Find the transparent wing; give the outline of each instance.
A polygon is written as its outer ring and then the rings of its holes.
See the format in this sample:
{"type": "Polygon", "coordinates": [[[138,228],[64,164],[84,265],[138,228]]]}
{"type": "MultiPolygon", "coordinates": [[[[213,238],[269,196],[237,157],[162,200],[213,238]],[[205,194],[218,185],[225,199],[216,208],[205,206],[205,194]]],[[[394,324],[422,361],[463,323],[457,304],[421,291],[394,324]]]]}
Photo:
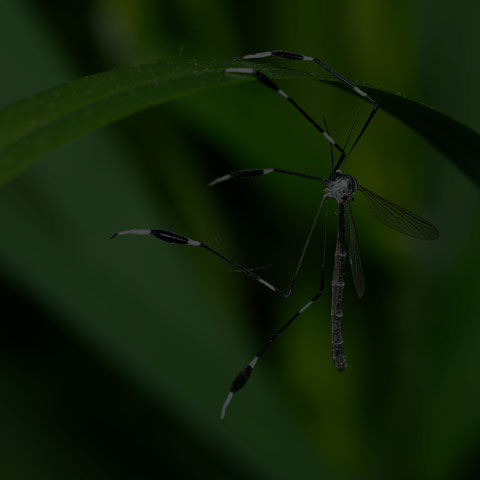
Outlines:
{"type": "Polygon", "coordinates": [[[349,242],[349,259],[354,282],[358,297],[362,297],[365,289],[365,283],[362,263],[361,260],[358,239],[350,203],[348,201],[347,208],[349,242]]]}
{"type": "Polygon", "coordinates": [[[438,238],[439,234],[438,230],[430,223],[424,219],[413,213],[383,198],[371,191],[359,185],[357,189],[364,194],[367,200],[370,209],[377,219],[386,225],[402,233],[418,239],[431,240],[438,238]]]}

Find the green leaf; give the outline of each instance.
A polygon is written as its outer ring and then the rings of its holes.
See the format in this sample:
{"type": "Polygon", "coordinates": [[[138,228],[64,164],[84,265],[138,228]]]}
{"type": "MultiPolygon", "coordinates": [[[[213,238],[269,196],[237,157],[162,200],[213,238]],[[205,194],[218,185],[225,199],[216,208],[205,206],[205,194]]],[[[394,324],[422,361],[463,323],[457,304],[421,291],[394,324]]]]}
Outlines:
{"type": "MultiPolygon", "coordinates": [[[[158,63],[115,70],[83,78],[38,94],[31,98],[20,101],[0,110],[0,186],[30,166],[39,158],[69,142],[108,124],[150,107],[178,98],[216,87],[255,80],[247,75],[226,75],[222,70],[232,65],[232,61],[213,62],[183,61],[172,63],[158,63]]],[[[474,131],[445,115],[417,102],[379,88],[358,83],[385,109],[414,129],[451,159],[480,184],[480,168],[477,161],[480,155],[480,136],[474,131]]],[[[258,66],[273,78],[308,78],[330,83],[341,88],[346,88],[329,76],[309,73],[282,67],[267,65],[258,66]]]]}
{"type": "MultiPolygon", "coordinates": [[[[414,130],[455,163],[474,181],[480,184],[480,134],[452,118],[424,104],[407,98],[399,93],[395,93],[376,87],[369,86],[360,82],[355,82],[376,100],[382,109],[389,112],[414,130]]],[[[338,83],[334,85],[339,86],[349,92],[353,93],[338,83]]]]}

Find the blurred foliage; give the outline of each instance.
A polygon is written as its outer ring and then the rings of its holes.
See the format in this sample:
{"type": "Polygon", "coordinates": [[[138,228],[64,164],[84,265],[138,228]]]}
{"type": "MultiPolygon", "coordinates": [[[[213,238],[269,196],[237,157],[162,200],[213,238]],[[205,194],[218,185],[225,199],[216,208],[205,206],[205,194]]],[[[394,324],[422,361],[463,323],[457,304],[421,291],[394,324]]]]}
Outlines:
{"type": "MultiPolygon", "coordinates": [[[[2,418],[0,476],[5,479],[76,478],[386,478],[472,478],[478,467],[480,426],[477,347],[480,340],[478,281],[480,228],[473,219],[478,218],[480,201],[476,186],[452,164],[402,124],[381,110],[346,166],[367,187],[431,220],[440,229],[440,239],[432,244],[413,240],[382,227],[359,200],[354,206],[367,283],[365,298],[358,300],[348,276],[344,311],[348,370],[340,376],[330,362],[329,294],[305,314],[263,359],[247,388],[235,397],[223,428],[218,424],[219,411],[233,376],[250,358],[267,337],[315,293],[319,283],[320,247],[310,249],[294,297],[285,302],[201,251],[160,244],[151,238],[108,242],[111,233],[126,228],[156,227],[174,230],[206,242],[249,267],[265,267],[262,273],[278,285],[287,285],[322,192],[298,179],[267,178],[220,187],[206,194],[204,187],[211,179],[233,169],[275,166],[325,176],[330,164],[327,143],[277,97],[253,82],[194,95],[144,112],[60,149],[2,189],[0,259],[4,314],[1,337],[2,418]]],[[[480,127],[476,26],[480,5],[462,0],[452,16],[451,2],[424,0],[417,2],[300,2],[105,0],[69,3],[52,0],[8,0],[0,3],[1,106],[78,77],[121,66],[168,60],[226,58],[277,47],[317,56],[348,77],[383,86],[435,107],[479,131],[480,127]]],[[[367,115],[363,102],[323,85],[284,79],[280,85],[316,118],[326,115],[333,135],[345,139],[358,107],[367,115]]],[[[330,234],[336,220],[330,210],[330,234]]]]}

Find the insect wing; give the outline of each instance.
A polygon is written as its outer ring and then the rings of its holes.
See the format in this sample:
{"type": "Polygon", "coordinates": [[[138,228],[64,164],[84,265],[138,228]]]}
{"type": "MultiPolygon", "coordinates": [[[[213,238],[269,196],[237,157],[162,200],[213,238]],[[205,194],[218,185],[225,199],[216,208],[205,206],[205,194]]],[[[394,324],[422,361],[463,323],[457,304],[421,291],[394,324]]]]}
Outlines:
{"type": "Polygon", "coordinates": [[[412,237],[425,240],[433,240],[439,237],[439,231],[429,222],[415,214],[385,199],[371,191],[359,185],[357,189],[364,194],[367,200],[369,208],[376,217],[387,226],[412,237]]]}
{"type": "Polygon", "coordinates": [[[350,203],[348,202],[347,214],[348,222],[349,246],[349,260],[356,290],[358,297],[362,297],[365,289],[365,283],[362,263],[361,260],[358,239],[350,203]]]}

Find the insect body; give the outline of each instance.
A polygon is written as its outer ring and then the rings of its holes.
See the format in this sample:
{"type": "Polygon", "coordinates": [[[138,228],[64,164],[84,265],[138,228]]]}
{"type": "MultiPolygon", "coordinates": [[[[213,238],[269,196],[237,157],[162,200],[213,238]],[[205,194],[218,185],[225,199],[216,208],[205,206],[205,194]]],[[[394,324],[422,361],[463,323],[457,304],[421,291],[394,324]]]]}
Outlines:
{"type": "MultiPolygon", "coordinates": [[[[283,291],[254,272],[242,266],[204,243],[170,231],[157,229],[135,229],[120,231],[112,236],[131,234],[136,235],[152,235],[158,239],[168,243],[202,248],[215,255],[277,294],[285,298],[290,297],[292,293],[314,230],[324,204],[326,213],[328,198],[334,199],[338,205],[338,225],[332,281],[332,359],[337,369],[341,372],[347,365],[343,344],[342,325],[343,312],[342,307],[347,254],[346,239],[348,232],[349,259],[356,291],[359,297],[363,296],[365,284],[356,230],[351,207],[352,198],[358,190],[366,197],[369,208],[380,221],[397,231],[416,238],[431,240],[438,237],[438,231],[432,224],[411,212],[387,200],[358,184],[352,175],[341,173],[340,166],[350,154],[372,119],[378,108],[378,104],[366,93],[316,58],[283,51],[270,51],[243,57],[244,60],[259,59],[272,56],[290,60],[312,61],[324,68],[356,93],[373,104],[373,108],[347,154],[346,149],[348,140],[343,148],[330,136],[326,123],[324,129],[317,123],[289,96],[264,74],[255,69],[242,67],[227,69],[226,73],[233,74],[252,75],[264,85],[274,90],[291,103],[329,142],[331,151],[332,169],[327,179],[306,174],[274,168],[240,170],[220,177],[210,183],[208,187],[234,179],[247,179],[274,173],[302,178],[323,183],[324,193],[306,240],[296,268],[287,290],[283,291]],[[341,153],[334,167],[333,148],[341,153]]],[[[321,297],[324,289],[326,242],[326,228],[323,243],[323,259],[321,271],[321,282],[319,291],[282,326],[266,343],[247,366],[235,377],[221,411],[221,421],[225,416],[226,410],[234,394],[245,385],[260,358],[274,341],[306,310],[321,297]]]]}
{"type": "Polygon", "coordinates": [[[324,196],[334,198],[338,204],[338,215],[339,221],[335,254],[335,259],[332,280],[332,306],[331,310],[332,322],[332,358],[335,365],[341,373],[347,366],[343,345],[342,322],[343,313],[342,306],[344,285],[345,285],[344,279],[346,258],[345,223],[345,206],[353,196],[357,189],[357,183],[354,177],[347,174],[343,174],[338,169],[325,183],[325,190],[324,196]]]}

